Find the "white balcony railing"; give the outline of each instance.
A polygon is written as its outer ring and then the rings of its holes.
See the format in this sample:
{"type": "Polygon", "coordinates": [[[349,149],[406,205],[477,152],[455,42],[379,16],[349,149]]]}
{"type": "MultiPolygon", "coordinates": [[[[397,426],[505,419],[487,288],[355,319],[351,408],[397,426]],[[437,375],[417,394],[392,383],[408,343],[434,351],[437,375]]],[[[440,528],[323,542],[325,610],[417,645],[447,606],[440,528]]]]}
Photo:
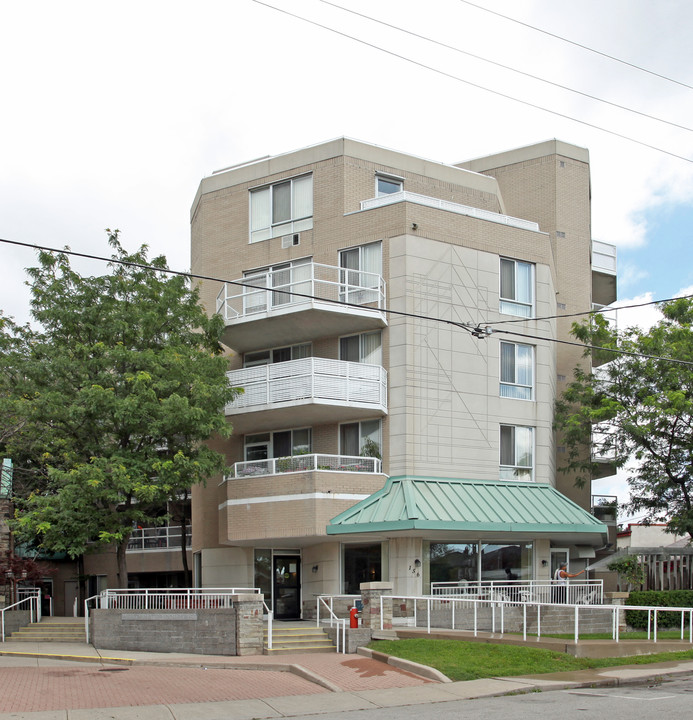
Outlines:
{"type": "Polygon", "coordinates": [[[591,445],[591,453],[593,462],[606,463],[611,463],[615,462],[617,458],[618,436],[616,427],[608,422],[595,423],[592,428],[591,445]]]}
{"type": "Polygon", "coordinates": [[[369,473],[380,473],[382,466],[380,459],[369,457],[319,454],[315,453],[276,458],[234,463],[224,480],[298,472],[319,471],[369,473]]]}
{"type": "Polygon", "coordinates": [[[592,269],[598,272],[602,272],[615,275],[617,271],[617,251],[615,245],[610,244],[594,240],[592,242],[592,269]]]}
{"type": "Polygon", "coordinates": [[[359,407],[385,409],[387,402],[387,373],[381,366],[368,364],[312,357],[227,372],[231,386],[244,388],[244,392],[226,406],[227,414],[244,409],[262,408],[271,405],[304,401],[313,401],[355,404],[359,407]]]}
{"type": "MultiPolygon", "coordinates": [[[[181,535],[181,526],[166,526],[164,527],[136,528],[132,532],[127,547],[127,552],[138,551],[180,549],[181,535]]],[[[186,547],[191,547],[191,526],[186,526],[186,547]]]]}
{"type": "Polygon", "coordinates": [[[263,272],[247,276],[230,283],[224,283],[217,297],[216,308],[228,322],[247,319],[263,314],[297,309],[318,304],[338,304],[348,303],[371,308],[375,310],[385,308],[385,282],[380,274],[332,266],[311,262],[263,272]]]}
{"type": "Polygon", "coordinates": [[[434,208],[514,227],[539,232],[539,227],[538,223],[466,205],[405,191],[401,191],[370,199],[361,202],[361,210],[368,210],[400,202],[407,202],[434,208]]]}

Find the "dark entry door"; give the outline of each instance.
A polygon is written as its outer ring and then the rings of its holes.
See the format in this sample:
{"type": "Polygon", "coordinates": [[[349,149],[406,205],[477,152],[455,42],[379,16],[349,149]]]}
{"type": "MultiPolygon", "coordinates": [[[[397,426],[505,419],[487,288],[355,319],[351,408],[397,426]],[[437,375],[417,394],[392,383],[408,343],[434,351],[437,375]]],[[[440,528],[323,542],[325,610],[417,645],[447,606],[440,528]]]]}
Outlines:
{"type": "Polygon", "coordinates": [[[273,565],[274,599],[274,618],[279,619],[296,619],[301,617],[300,598],[300,557],[293,555],[274,555],[273,565]]]}

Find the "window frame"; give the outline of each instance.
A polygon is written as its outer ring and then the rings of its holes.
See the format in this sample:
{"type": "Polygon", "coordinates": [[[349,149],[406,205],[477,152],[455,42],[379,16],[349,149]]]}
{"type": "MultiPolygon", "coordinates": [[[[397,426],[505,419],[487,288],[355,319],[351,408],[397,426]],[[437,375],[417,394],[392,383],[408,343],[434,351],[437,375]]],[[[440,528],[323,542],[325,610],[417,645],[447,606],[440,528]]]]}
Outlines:
{"type": "Polygon", "coordinates": [[[529,482],[533,482],[535,475],[536,439],[535,427],[531,426],[515,425],[503,423],[499,425],[499,478],[504,481],[529,482]],[[530,465],[522,465],[518,464],[518,444],[517,429],[530,432],[530,465]],[[503,428],[508,428],[512,430],[512,442],[513,462],[503,462],[503,428]]]}
{"type": "Polygon", "coordinates": [[[249,243],[252,244],[300,231],[312,229],[314,213],[314,192],[313,173],[311,172],[288,178],[284,178],[271,183],[249,189],[249,224],[249,243]],[[280,220],[275,218],[275,189],[285,185],[289,183],[289,218],[280,220]],[[298,214],[295,205],[297,195],[295,189],[297,183],[308,178],[311,180],[309,212],[298,214]],[[264,211],[267,215],[270,223],[255,227],[253,220],[253,203],[255,199],[260,204],[261,193],[267,193],[266,207],[264,211]]]}
{"type": "Polygon", "coordinates": [[[382,443],[383,439],[382,432],[382,419],[378,418],[357,421],[345,422],[339,424],[338,428],[339,450],[339,456],[352,456],[344,452],[343,444],[342,427],[356,425],[358,426],[358,452],[352,457],[358,457],[362,447],[367,439],[371,438],[370,434],[364,435],[362,427],[363,423],[378,423],[378,435],[377,444],[382,455],[382,443]]]}
{"type": "Polygon", "coordinates": [[[367,363],[382,366],[382,330],[376,330],[360,333],[355,333],[339,337],[339,359],[342,361],[346,361],[343,355],[343,342],[353,338],[358,338],[359,353],[359,359],[351,362],[365,363],[365,357],[366,353],[365,349],[366,341],[366,337],[377,335],[379,336],[378,351],[378,362],[374,363],[367,363]]]}
{"type": "Polygon", "coordinates": [[[282,429],[257,433],[246,433],[243,437],[243,454],[244,462],[261,461],[265,459],[276,459],[274,452],[274,435],[280,433],[291,432],[292,457],[295,444],[294,433],[298,432],[309,431],[309,446],[308,451],[300,454],[312,454],[313,450],[313,443],[312,426],[301,427],[282,429]],[[248,448],[255,447],[262,447],[267,446],[267,458],[256,458],[248,460],[247,454],[248,448]],[[270,437],[265,441],[258,440],[249,444],[247,439],[250,437],[258,437],[266,435],[270,437]]]}
{"type": "Polygon", "coordinates": [[[499,313],[521,317],[532,318],[535,314],[534,310],[535,304],[535,289],[536,281],[535,264],[530,262],[506,257],[499,257],[499,313]],[[529,302],[517,299],[518,273],[517,271],[519,266],[525,266],[529,271],[529,285],[528,289],[530,298],[529,302]],[[513,273],[514,297],[503,295],[503,262],[514,264],[513,273]]]}
{"type": "Polygon", "coordinates": [[[503,398],[530,401],[535,401],[535,346],[529,344],[509,341],[499,341],[499,396],[503,398]],[[518,348],[528,348],[531,354],[530,363],[530,384],[518,383],[518,348]],[[514,381],[503,380],[503,345],[514,347],[513,365],[514,381]],[[523,389],[528,391],[528,397],[522,397],[519,395],[507,394],[503,394],[503,388],[515,388],[519,390],[523,389]]]}
{"type": "Polygon", "coordinates": [[[404,178],[397,176],[384,173],[376,173],[375,178],[375,198],[383,197],[403,191],[404,178]],[[380,182],[382,181],[398,187],[398,189],[389,192],[380,190],[380,182]]]}

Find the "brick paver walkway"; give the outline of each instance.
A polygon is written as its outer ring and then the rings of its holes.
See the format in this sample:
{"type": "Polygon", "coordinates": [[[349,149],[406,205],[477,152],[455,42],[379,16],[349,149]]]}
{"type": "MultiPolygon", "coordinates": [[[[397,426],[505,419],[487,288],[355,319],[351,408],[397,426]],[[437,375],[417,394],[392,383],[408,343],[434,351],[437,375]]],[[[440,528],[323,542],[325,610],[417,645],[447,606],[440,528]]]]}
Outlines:
{"type": "MultiPolygon", "coordinates": [[[[3,667],[0,659],[0,673],[3,691],[0,695],[0,713],[42,711],[107,707],[157,705],[255,699],[299,695],[312,695],[330,693],[328,689],[292,673],[273,670],[219,669],[215,668],[165,667],[146,665],[127,667],[80,663],[61,664],[57,667],[3,667]]],[[[345,691],[367,690],[419,686],[429,682],[415,675],[358,655],[317,654],[282,656],[281,663],[300,665],[345,691]]],[[[266,660],[253,657],[263,665],[266,660]]]]}

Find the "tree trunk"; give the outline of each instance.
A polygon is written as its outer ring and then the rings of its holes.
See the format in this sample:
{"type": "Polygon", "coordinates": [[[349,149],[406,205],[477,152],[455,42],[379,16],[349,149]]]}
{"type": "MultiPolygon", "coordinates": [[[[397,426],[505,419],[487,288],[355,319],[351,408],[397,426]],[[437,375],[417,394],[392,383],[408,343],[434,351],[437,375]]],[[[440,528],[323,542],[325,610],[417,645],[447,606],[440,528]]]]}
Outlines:
{"type": "Polygon", "coordinates": [[[87,598],[87,579],[85,574],[84,559],[84,555],[82,554],[77,557],[77,570],[78,592],[78,601],[79,605],[78,610],[78,615],[83,617],[84,611],[84,603],[87,598]]]}
{"type": "Polygon", "coordinates": [[[126,551],[129,539],[129,535],[121,541],[116,546],[117,570],[117,583],[119,589],[127,589],[128,585],[127,562],[126,551]]]}

